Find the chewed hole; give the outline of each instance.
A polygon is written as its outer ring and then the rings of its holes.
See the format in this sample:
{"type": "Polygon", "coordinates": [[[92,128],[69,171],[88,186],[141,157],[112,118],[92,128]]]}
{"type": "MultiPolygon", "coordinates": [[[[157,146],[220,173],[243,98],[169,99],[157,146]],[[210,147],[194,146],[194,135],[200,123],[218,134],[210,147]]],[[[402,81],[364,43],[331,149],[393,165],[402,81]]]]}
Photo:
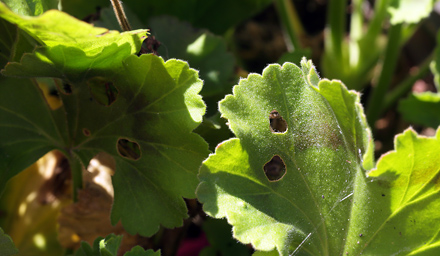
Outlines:
{"type": "Polygon", "coordinates": [[[119,139],[117,143],[117,149],[119,154],[124,157],[133,160],[137,160],[140,158],[141,154],[140,147],[138,143],[125,139],[119,139]]]}
{"type": "Polygon", "coordinates": [[[89,86],[92,97],[99,103],[102,105],[106,106],[110,106],[113,102],[115,102],[119,93],[117,89],[114,85],[113,82],[101,77],[95,77],[91,79],[87,81],[87,82],[89,86]]]}
{"type": "Polygon", "coordinates": [[[270,112],[269,116],[270,124],[270,128],[272,133],[283,133],[287,131],[287,123],[282,117],[279,113],[278,111],[274,110],[270,112]]]}
{"type": "Polygon", "coordinates": [[[271,160],[264,165],[263,169],[266,176],[269,180],[270,181],[277,181],[279,180],[285,175],[286,171],[286,167],[283,160],[282,160],[280,156],[276,155],[274,156],[273,156],[271,160]]]}
{"type": "Polygon", "coordinates": [[[89,135],[90,137],[91,133],[89,129],[85,128],[83,130],[83,134],[88,137],[89,135]]]}

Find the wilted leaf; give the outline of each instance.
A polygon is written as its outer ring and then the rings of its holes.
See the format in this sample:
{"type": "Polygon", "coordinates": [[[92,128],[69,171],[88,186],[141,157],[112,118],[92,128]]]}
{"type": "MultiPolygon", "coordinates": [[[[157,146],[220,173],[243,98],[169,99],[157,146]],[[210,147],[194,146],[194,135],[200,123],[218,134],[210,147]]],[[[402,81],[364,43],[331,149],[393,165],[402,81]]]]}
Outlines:
{"type": "Polygon", "coordinates": [[[229,140],[217,146],[216,153],[210,156],[202,165],[199,176],[201,182],[197,192],[206,212],[217,218],[227,217],[233,228],[234,237],[244,243],[252,243],[256,249],[268,251],[276,249],[283,255],[298,253],[317,255],[342,255],[350,223],[354,182],[364,175],[362,166],[372,167],[372,148],[369,131],[359,101],[359,96],[354,92],[349,92],[340,82],[324,80],[316,84],[317,76],[311,63],[302,62],[302,70],[293,64],[287,63],[281,67],[277,65],[271,65],[264,70],[262,76],[251,74],[234,87],[234,95],[230,95],[220,102],[220,111],[229,121],[232,130],[238,138],[229,140]],[[269,115],[275,109],[287,123],[287,130],[283,132],[271,132],[269,115]],[[275,171],[285,169],[285,175],[272,181],[267,175],[266,168],[275,171]]]}

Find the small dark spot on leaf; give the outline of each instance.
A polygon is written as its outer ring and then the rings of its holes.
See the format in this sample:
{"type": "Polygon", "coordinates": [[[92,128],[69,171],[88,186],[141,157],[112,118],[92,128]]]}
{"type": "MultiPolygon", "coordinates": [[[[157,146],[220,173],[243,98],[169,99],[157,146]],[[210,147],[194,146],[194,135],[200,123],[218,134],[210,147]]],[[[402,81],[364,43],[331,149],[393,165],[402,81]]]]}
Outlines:
{"type": "Polygon", "coordinates": [[[326,198],[324,197],[326,196],[322,195],[322,199],[326,198]]]}
{"type": "Polygon", "coordinates": [[[384,195],[386,194],[382,194],[382,197],[386,196],[384,195]]]}
{"type": "Polygon", "coordinates": [[[117,145],[117,149],[119,154],[124,157],[133,160],[137,160],[139,159],[141,154],[140,149],[140,147],[138,143],[126,139],[122,139],[122,138],[118,140],[117,145]]]}
{"type": "Polygon", "coordinates": [[[402,236],[402,234],[403,233],[399,232],[399,235],[402,236]]]}
{"type": "Polygon", "coordinates": [[[270,112],[269,116],[270,124],[270,128],[272,133],[282,133],[286,132],[287,128],[287,123],[282,117],[279,113],[278,111],[274,110],[270,112]]]}
{"type": "Polygon", "coordinates": [[[94,77],[87,82],[92,96],[97,102],[105,106],[109,106],[116,101],[117,98],[119,93],[117,89],[114,85],[113,82],[101,77],[94,77]]]}
{"type": "Polygon", "coordinates": [[[263,169],[266,176],[269,180],[270,181],[277,181],[279,180],[285,175],[286,171],[286,167],[283,161],[280,156],[276,155],[271,159],[271,160],[264,165],[263,169]]]}
{"type": "Polygon", "coordinates": [[[83,130],[83,134],[86,136],[90,136],[91,134],[90,130],[89,130],[85,128],[83,130]]]}
{"type": "Polygon", "coordinates": [[[362,232],[360,235],[359,233],[359,237],[362,237],[363,236],[362,232]]]}

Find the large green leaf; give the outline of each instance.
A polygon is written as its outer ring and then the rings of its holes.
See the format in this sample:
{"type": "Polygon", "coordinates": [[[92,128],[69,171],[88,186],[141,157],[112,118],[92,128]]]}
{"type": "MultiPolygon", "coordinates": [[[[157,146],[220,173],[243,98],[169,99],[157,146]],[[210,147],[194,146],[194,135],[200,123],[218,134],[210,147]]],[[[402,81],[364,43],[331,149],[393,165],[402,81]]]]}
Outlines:
{"type": "Polygon", "coordinates": [[[116,172],[113,178],[115,197],[112,213],[112,222],[116,223],[121,218],[124,226],[129,232],[150,235],[157,231],[159,223],[169,228],[183,224],[181,219],[186,217],[186,207],[182,197],[194,198],[197,181],[196,173],[201,162],[206,156],[208,152],[206,143],[197,135],[191,132],[201,121],[205,108],[201,97],[197,95],[203,84],[197,77],[196,71],[190,69],[184,61],[172,60],[165,63],[161,58],[151,55],[138,56],[130,55],[122,64],[120,69],[99,71],[101,75],[91,80],[69,84],[71,94],[60,93],[63,103],[63,107],[55,111],[50,110],[38,88],[27,80],[3,79],[0,88],[0,121],[1,187],[11,177],[40,157],[49,150],[58,149],[79,158],[84,166],[100,151],[104,151],[114,156],[116,163],[116,172]],[[116,88],[115,101],[108,105],[103,104],[91,91],[102,88],[103,91],[108,84],[116,88]],[[140,147],[139,156],[123,153],[124,143],[131,141],[140,147]]]}
{"type": "Polygon", "coordinates": [[[229,121],[230,127],[238,138],[229,140],[217,146],[216,152],[205,161],[201,168],[199,176],[201,182],[198,189],[198,197],[204,204],[204,209],[208,214],[217,218],[227,217],[233,228],[234,236],[243,243],[252,243],[256,249],[268,251],[276,248],[283,255],[299,252],[314,255],[338,255],[344,252],[344,241],[348,239],[347,234],[350,224],[352,201],[355,180],[364,176],[362,165],[368,168],[372,167],[372,147],[369,132],[357,93],[348,90],[338,81],[319,80],[311,63],[302,62],[302,69],[288,62],[282,66],[270,65],[263,72],[262,76],[252,74],[234,87],[234,95],[230,95],[220,102],[220,111],[229,121]],[[269,116],[273,109],[277,111],[287,123],[287,130],[283,132],[272,132],[269,116]],[[269,180],[264,171],[265,165],[270,170],[270,166],[281,169],[284,163],[286,174],[277,180],[269,180]]]}

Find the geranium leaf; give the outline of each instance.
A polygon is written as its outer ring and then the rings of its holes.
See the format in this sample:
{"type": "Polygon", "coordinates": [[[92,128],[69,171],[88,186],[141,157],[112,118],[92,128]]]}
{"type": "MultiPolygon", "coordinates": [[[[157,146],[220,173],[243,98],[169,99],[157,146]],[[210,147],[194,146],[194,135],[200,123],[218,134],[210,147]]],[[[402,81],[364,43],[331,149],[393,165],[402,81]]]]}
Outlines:
{"type": "Polygon", "coordinates": [[[131,233],[138,233],[149,236],[156,232],[160,225],[174,227],[182,224],[182,218],[186,217],[186,207],[182,197],[193,198],[197,180],[196,174],[199,166],[208,153],[207,145],[200,136],[191,132],[201,121],[206,107],[198,94],[203,84],[198,78],[196,71],[190,69],[184,61],[172,60],[165,63],[161,58],[151,55],[143,55],[139,57],[131,55],[115,70],[95,70],[98,76],[85,81],[66,84],[68,90],[59,93],[63,102],[63,107],[55,111],[50,110],[38,88],[27,80],[9,79],[0,86],[2,117],[0,127],[2,129],[0,146],[3,183],[51,149],[57,149],[74,155],[86,166],[92,157],[100,151],[104,151],[114,156],[116,163],[116,172],[113,178],[115,193],[115,199],[112,211],[112,223],[122,219],[123,226],[131,233]],[[94,93],[101,92],[108,97],[106,102],[98,99],[94,93]],[[146,219],[142,223],[138,219],[146,219]]]}
{"type": "Polygon", "coordinates": [[[201,181],[197,192],[206,212],[217,218],[227,217],[233,228],[234,236],[243,243],[252,243],[256,249],[268,251],[276,249],[284,256],[299,251],[313,255],[337,255],[341,254],[349,225],[350,214],[352,205],[350,198],[353,194],[355,180],[360,176],[365,176],[361,165],[372,166],[371,142],[368,128],[359,101],[359,95],[354,92],[349,92],[340,82],[324,80],[316,84],[316,73],[310,62],[302,61],[302,69],[288,62],[282,66],[270,65],[263,72],[262,76],[251,74],[234,87],[234,95],[230,95],[220,102],[220,111],[229,121],[230,127],[238,138],[229,140],[217,146],[216,153],[208,158],[201,167],[199,177],[201,181]]]}
{"type": "Polygon", "coordinates": [[[440,206],[440,189],[439,185],[440,159],[438,155],[440,148],[440,133],[438,129],[436,135],[430,138],[419,136],[411,129],[407,129],[404,133],[395,137],[395,150],[382,156],[379,160],[376,168],[367,173],[369,177],[374,178],[374,182],[370,182],[362,196],[367,199],[367,203],[359,207],[354,211],[354,215],[359,214],[360,219],[354,219],[365,226],[364,230],[368,232],[365,237],[360,238],[363,255],[390,255],[398,253],[400,255],[436,255],[440,248],[440,214],[438,210],[440,206]]]}

